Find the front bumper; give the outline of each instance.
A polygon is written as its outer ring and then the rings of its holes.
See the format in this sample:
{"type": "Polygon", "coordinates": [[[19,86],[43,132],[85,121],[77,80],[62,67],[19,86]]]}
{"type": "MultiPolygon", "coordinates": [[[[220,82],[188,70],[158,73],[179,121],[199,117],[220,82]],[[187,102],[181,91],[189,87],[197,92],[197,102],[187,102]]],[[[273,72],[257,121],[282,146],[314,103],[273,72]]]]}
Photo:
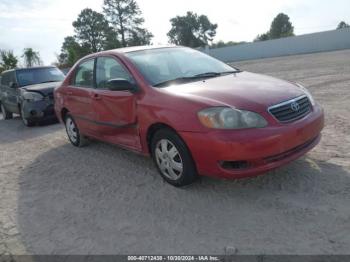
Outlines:
{"type": "Polygon", "coordinates": [[[300,157],[317,145],[321,137],[321,131],[324,125],[324,114],[322,108],[316,105],[311,113],[302,119],[289,124],[278,124],[259,129],[235,130],[219,130],[206,133],[180,132],[181,137],[184,139],[191,152],[200,175],[213,176],[227,178],[240,178],[258,175],[286,164],[300,157]],[[229,168],[222,165],[226,162],[243,162],[249,164],[243,167],[229,168]]]}
{"type": "Polygon", "coordinates": [[[24,113],[24,118],[35,121],[46,120],[53,119],[57,119],[54,109],[54,106],[52,101],[43,100],[43,101],[32,102],[24,101],[23,101],[22,105],[24,113]]]}

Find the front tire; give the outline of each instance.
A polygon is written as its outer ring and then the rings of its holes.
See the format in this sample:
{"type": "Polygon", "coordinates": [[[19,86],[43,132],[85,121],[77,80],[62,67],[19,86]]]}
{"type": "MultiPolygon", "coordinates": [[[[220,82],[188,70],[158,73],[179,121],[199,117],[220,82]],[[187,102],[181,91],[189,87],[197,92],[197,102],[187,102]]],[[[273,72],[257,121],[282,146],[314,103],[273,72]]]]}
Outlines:
{"type": "Polygon", "coordinates": [[[155,133],[153,137],[151,142],[151,146],[152,156],[156,166],[161,176],[170,184],[177,187],[181,187],[192,183],[196,180],[197,176],[197,172],[196,167],[189,150],[183,140],[173,131],[169,129],[161,129],[155,133]]]}
{"type": "Polygon", "coordinates": [[[13,114],[11,112],[7,111],[3,104],[1,102],[0,105],[1,109],[2,117],[4,120],[8,120],[13,118],[13,114]]]}
{"type": "Polygon", "coordinates": [[[68,114],[65,119],[65,125],[67,134],[71,144],[77,147],[83,147],[87,145],[88,145],[88,139],[80,133],[80,131],[73,117],[69,114],[68,114]]]}

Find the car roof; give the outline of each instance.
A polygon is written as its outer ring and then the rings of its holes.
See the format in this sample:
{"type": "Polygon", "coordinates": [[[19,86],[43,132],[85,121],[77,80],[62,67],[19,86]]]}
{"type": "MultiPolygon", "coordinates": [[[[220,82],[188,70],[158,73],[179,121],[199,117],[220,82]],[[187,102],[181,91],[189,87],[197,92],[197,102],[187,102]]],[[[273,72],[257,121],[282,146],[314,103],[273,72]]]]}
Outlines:
{"type": "Polygon", "coordinates": [[[19,71],[26,70],[31,69],[29,70],[33,69],[35,70],[36,69],[42,69],[53,68],[57,68],[54,66],[36,66],[38,67],[23,68],[17,68],[13,70],[19,71]]]}
{"type": "Polygon", "coordinates": [[[150,50],[158,49],[169,48],[183,47],[184,46],[166,45],[153,45],[151,46],[137,46],[127,47],[109,50],[93,53],[82,58],[80,61],[85,61],[83,60],[94,58],[105,55],[114,54],[123,54],[135,52],[139,51],[150,50]]]}
{"type": "Polygon", "coordinates": [[[17,71],[21,71],[31,69],[38,69],[53,68],[57,68],[54,66],[36,66],[38,67],[22,68],[15,68],[7,70],[2,72],[1,74],[9,72],[17,71]]]}
{"type": "Polygon", "coordinates": [[[148,46],[136,46],[120,48],[112,50],[109,51],[113,52],[122,53],[127,53],[139,51],[150,50],[155,49],[168,48],[179,47],[181,46],[167,45],[150,45],[148,46]]]}
{"type": "Polygon", "coordinates": [[[125,54],[139,51],[150,50],[160,49],[171,48],[187,48],[187,47],[176,45],[150,45],[148,46],[137,46],[127,47],[109,50],[102,51],[95,53],[90,54],[82,58],[77,62],[78,64],[85,60],[92,59],[101,56],[105,55],[118,54],[125,54]]]}

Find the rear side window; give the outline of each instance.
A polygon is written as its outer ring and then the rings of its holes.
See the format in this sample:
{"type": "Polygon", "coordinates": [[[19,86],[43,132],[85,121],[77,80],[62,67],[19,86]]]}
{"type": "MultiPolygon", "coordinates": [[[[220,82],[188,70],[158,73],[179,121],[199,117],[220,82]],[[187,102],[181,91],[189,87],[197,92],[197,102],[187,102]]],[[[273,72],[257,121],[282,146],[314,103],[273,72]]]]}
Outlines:
{"type": "Polygon", "coordinates": [[[134,81],[132,77],[126,69],[116,60],[112,58],[108,57],[101,57],[97,59],[96,72],[96,78],[97,88],[99,89],[103,89],[107,88],[107,84],[109,80],[118,78],[125,79],[132,83],[134,83],[134,81]]]}
{"type": "Polygon", "coordinates": [[[15,74],[14,70],[13,72],[11,71],[12,72],[7,72],[2,75],[1,80],[1,85],[8,86],[13,83],[16,82],[15,74]]]}
{"type": "Polygon", "coordinates": [[[77,69],[76,72],[74,81],[74,85],[80,87],[93,88],[94,86],[94,73],[93,75],[94,69],[94,59],[87,61],[80,64],[77,69]]]}
{"type": "Polygon", "coordinates": [[[9,81],[8,80],[8,75],[9,74],[5,73],[3,75],[2,73],[1,81],[1,85],[8,85],[9,81]]]}

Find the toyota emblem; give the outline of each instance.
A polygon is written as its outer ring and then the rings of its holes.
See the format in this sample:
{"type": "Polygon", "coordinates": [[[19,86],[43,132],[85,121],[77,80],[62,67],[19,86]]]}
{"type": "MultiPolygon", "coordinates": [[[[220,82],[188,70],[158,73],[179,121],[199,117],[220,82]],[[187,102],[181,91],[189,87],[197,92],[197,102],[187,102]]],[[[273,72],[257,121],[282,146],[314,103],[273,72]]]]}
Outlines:
{"type": "Polygon", "coordinates": [[[299,111],[300,107],[300,106],[297,102],[293,102],[291,105],[291,109],[295,112],[299,111]]]}

